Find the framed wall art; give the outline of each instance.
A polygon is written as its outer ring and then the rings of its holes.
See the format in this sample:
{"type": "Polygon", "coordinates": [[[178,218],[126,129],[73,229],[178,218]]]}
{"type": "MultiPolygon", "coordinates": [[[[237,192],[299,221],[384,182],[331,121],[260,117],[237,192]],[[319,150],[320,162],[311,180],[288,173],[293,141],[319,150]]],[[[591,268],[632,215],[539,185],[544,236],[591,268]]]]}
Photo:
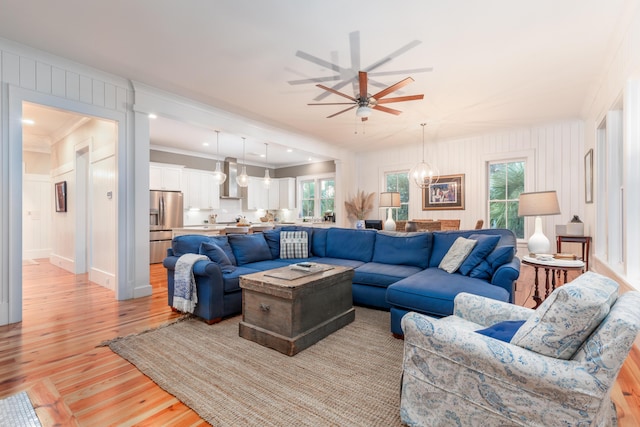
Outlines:
{"type": "Polygon", "coordinates": [[[430,185],[423,190],[423,201],[422,210],[465,210],[465,205],[464,200],[465,194],[464,189],[465,185],[464,178],[465,174],[440,176],[438,182],[430,185]]]}
{"type": "Polygon", "coordinates": [[[593,149],[591,149],[586,152],[584,159],[585,175],[585,204],[593,203],[593,149]]]}
{"type": "Polygon", "coordinates": [[[56,212],[67,212],[67,185],[66,181],[62,181],[55,184],[55,204],[56,212]]]}

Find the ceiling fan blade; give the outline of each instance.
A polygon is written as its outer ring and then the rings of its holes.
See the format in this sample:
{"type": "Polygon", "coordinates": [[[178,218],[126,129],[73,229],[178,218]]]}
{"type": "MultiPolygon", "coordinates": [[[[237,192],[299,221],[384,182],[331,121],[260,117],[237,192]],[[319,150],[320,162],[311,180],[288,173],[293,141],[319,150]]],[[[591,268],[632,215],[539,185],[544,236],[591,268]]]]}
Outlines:
{"type": "Polygon", "coordinates": [[[336,64],[331,63],[327,61],[309,54],[302,51],[297,51],[296,56],[326,68],[330,69],[339,73],[343,72],[343,68],[336,64]]]}
{"type": "Polygon", "coordinates": [[[432,72],[434,67],[428,67],[426,68],[422,68],[402,70],[378,72],[369,72],[369,76],[372,77],[385,76],[401,74],[411,74],[427,72],[432,72]]]}
{"type": "Polygon", "coordinates": [[[400,55],[413,48],[421,43],[419,40],[414,40],[401,48],[391,53],[380,60],[372,64],[364,69],[365,71],[369,72],[378,67],[390,61],[396,57],[400,55]]]}
{"type": "Polygon", "coordinates": [[[327,118],[331,118],[336,116],[345,112],[353,109],[357,107],[357,104],[348,108],[333,114],[329,116],[327,116],[327,118]]]}
{"type": "Polygon", "coordinates": [[[408,77],[396,83],[383,90],[372,96],[374,98],[377,100],[401,88],[414,81],[414,79],[410,77],[408,77]]]}
{"type": "Polygon", "coordinates": [[[359,96],[361,100],[363,100],[367,98],[367,73],[360,70],[359,75],[359,96]]]}
{"type": "Polygon", "coordinates": [[[419,94],[421,95],[416,95],[402,96],[398,97],[381,99],[382,100],[377,101],[378,104],[383,104],[396,102],[400,102],[416,100],[421,100],[424,98],[424,94],[419,94]]]}
{"type": "Polygon", "coordinates": [[[316,85],[316,86],[324,90],[335,94],[346,98],[351,100],[355,102],[357,102],[356,99],[351,96],[338,91],[332,88],[319,84],[316,85]]]}
{"type": "Polygon", "coordinates": [[[344,102],[342,103],[309,103],[306,105],[316,105],[314,106],[323,105],[352,105],[355,103],[351,102],[344,102]]]}
{"type": "Polygon", "coordinates": [[[376,105],[372,107],[373,109],[396,115],[398,115],[402,113],[401,111],[378,105],[376,105]]]}
{"type": "Polygon", "coordinates": [[[291,85],[299,85],[311,83],[319,83],[329,81],[335,81],[340,80],[340,76],[331,76],[327,77],[322,77],[310,78],[297,80],[293,80],[287,81],[291,85]]]}
{"type": "Polygon", "coordinates": [[[350,45],[351,61],[351,68],[355,70],[360,70],[360,35],[359,31],[354,31],[349,34],[350,45]]]}

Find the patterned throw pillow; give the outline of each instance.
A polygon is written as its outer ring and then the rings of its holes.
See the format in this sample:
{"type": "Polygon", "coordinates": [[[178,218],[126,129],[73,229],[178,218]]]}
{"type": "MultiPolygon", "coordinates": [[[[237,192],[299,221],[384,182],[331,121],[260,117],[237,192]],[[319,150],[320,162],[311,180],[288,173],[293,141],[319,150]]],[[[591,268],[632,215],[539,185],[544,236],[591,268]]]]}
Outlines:
{"type": "Polygon", "coordinates": [[[577,278],[573,281],[554,290],[551,294],[536,310],[512,338],[511,343],[538,353],[552,357],[569,360],[582,344],[609,313],[610,306],[614,303],[618,295],[618,285],[615,281],[592,272],[587,272],[577,278]]]}
{"type": "Polygon", "coordinates": [[[308,233],[305,231],[282,231],[280,234],[280,258],[285,259],[308,258],[308,233]]]}
{"type": "Polygon", "coordinates": [[[467,239],[462,237],[458,237],[448,251],[440,263],[438,267],[439,268],[449,273],[454,273],[469,255],[478,242],[475,240],[467,239]]]}

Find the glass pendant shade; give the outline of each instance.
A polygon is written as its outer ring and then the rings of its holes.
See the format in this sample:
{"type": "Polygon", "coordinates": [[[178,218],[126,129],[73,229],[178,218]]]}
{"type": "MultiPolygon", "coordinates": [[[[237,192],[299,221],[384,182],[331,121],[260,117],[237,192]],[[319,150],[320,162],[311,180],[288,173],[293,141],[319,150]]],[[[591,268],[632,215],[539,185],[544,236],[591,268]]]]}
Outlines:
{"type": "MultiPolygon", "coordinates": [[[[271,181],[271,179],[268,168],[265,168],[265,172],[263,180],[264,187],[267,189],[270,187],[271,181]]],[[[265,162],[269,163],[268,162],[268,145],[269,144],[265,143],[265,162]]]]}
{"type": "Polygon", "coordinates": [[[424,189],[435,183],[439,180],[439,171],[435,167],[430,164],[423,161],[424,162],[419,163],[410,170],[409,176],[413,183],[420,188],[424,189]]]}
{"type": "Polygon", "coordinates": [[[270,177],[268,169],[265,169],[265,174],[263,180],[263,181],[265,188],[269,188],[271,183],[271,177],[270,177]]]}
{"type": "Polygon", "coordinates": [[[249,178],[246,172],[246,168],[243,164],[241,174],[236,177],[236,180],[237,184],[241,187],[247,187],[249,184],[249,178]]]}
{"type": "Polygon", "coordinates": [[[241,174],[236,177],[236,181],[239,186],[242,187],[247,187],[249,184],[249,178],[246,172],[245,157],[245,139],[243,136],[243,165],[241,170],[241,174]]]}
{"type": "Polygon", "coordinates": [[[439,170],[434,166],[424,160],[424,129],[427,123],[421,123],[422,129],[422,162],[413,167],[409,172],[409,178],[416,186],[422,189],[429,188],[430,185],[438,182],[439,178],[439,170]]]}
{"type": "MultiPolygon", "coordinates": [[[[214,172],[213,173],[213,178],[216,184],[220,185],[224,183],[226,180],[227,176],[222,170],[220,161],[218,160],[216,164],[216,167],[214,172]]],[[[219,156],[219,131],[216,130],[216,137],[217,143],[216,156],[219,156]]]]}
{"type": "Polygon", "coordinates": [[[219,160],[216,164],[216,168],[214,172],[213,173],[213,178],[215,182],[219,185],[223,184],[226,180],[227,176],[222,170],[221,167],[221,163],[219,160]]]}

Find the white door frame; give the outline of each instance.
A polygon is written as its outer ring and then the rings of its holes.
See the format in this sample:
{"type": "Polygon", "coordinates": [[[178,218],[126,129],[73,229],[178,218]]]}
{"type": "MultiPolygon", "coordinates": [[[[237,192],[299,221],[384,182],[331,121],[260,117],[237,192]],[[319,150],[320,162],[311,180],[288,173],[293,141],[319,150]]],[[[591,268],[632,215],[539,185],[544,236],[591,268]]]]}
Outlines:
{"type": "Polygon", "coordinates": [[[20,322],[22,318],[22,154],[23,147],[22,138],[22,102],[29,102],[71,111],[83,115],[92,116],[117,122],[116,160],[118,197],[116,219],[117,241],[115,258],[116,262],[116,299],[130,298],[131,293],[123,273],[126,267],[127,252],[119,249],[126,240],[124,211],[126,194],[125,180],[123,175],[125,170],[126,114],[124,113],[68,99],[41,93],[8,84],[8,106],[6,110],[8,114],[8,143],[2,148],[3,170],[9,170],[2,178],[8,178],[8,185],[3,185],[2,190],[7,190],[7,197],[3,197],[2,234],[2,247],[0,263],[2,274],[0,281],[0,293],[4,289],[8,290],[8,307],[0,307],[0,324],[20,322]]]}

